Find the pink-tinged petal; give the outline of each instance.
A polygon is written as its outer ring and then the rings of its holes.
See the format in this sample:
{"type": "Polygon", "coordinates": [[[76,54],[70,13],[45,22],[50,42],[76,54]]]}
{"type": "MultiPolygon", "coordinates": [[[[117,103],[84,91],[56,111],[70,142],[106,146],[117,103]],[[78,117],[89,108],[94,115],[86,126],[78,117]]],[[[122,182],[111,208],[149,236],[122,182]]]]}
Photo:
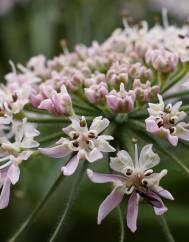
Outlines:
{"type": "Polygon", "coordinates": [[[88,169],[87,170],[87,174],[90,180],[95,183],[104,183],[115,182],[119,182],[123,183],[125,181],[125,177],[117,175],[109,174],[104,174],[93,172],[92,170],[88,169]]]}
{"type": "Polygon", "coordinates": [[[97,103],[97,97],[96,93],[93,89],[89,88],[85,88],[84,91],[85,91],[85,95],[91,103],[95,103],[93,104],[97,103]]]}
{"type": "Polygon", "coordinates": [[[60,115],[64,113],[64,109],[61,103],[61,101],[58,95],[56,94],[58,93],[54,93],[51,98],[54,108],[55,109],[57,114],[61,114],[60,115]]]}
{"type": "Polygon", "coordinates": [[[137,228],[137,224],[138,210],[138,202],[139,202],[137,194],[135,191],[133,191],[130,197],[128,202],[127,219],[127,225],[129,229],[133,232],[135,232],[137,228]]]}
{"type": "Polygon", "coordinates": [[[151,133],[156,133],[160,132],[160,129],[154,120],[148,118],[148,119],[145,120],[146,126],[146,130],[151,133]]]}
{"type": "Polygon", "coordinates": [[[10,189],[11,183],[10,179],[5,179],[1,193],[0,198],[0,209],[3,209],[7,207],[9,202],[10,193],[10,189]]]}
{"type": "Polygon", "coordinates": [[[20,170],[18,166],[18,165],[13,164],[13,165],[10,166],[7,173],[7,176],[10,180],[12,184],[16,184],[18,182],[20,174],[20,170]]]}
{"type": "Polygon", "coordinates": [[[32,105],[37,108],[40,104],[41,100],[41,98],[40,98],[36,95],[35,94],[31,94],[30,96],[30,100],[32,105]]]}
{"type": "Polygon", "coordinates": [[[50,112],[51,113],[53,112],[52,101],[50,99],[46,99],[42,101],[38,107],[40,109],[44,109],[50,112]]]}
{"type": "Polygon", "coordinates": [[[158,215],[163,215],[166,211],[167,213],[168,208],[167,210],[167,206],[166,208],[165,206],[162,201],[162,207],[158,208],[159,207],[153,207],[154,209],[155,214],[158,215]]]}
{"type": "Polygon", "coordinates": [[[102,220],[115,208],[119,205],[123,198],[124,194],[118,189],[120,188],[114,188],[114,189],[106,198],[102,203],[99,208],[98,213],[98,218],[97,220],[98,224],[101,224],[102,220]]]}
{"type": "Polygon", "coordinates": [[[18,157],[20,160],[28,160],[31,155],[32,155],[33,151],[31,150],[27,150],[29,151],[24,151],[21,153],[20,154],[18,157]]]}
{"type": "Polygon", "coordinates": [[[43,154],[49,156],[49,157],[58,158],[64,157],[68,155],[72,152],[69,148],[64,146],[65,145],[58,145],[58,146],[47,148],[39,148],[39,151],[43,154]]]}
{"type": "Polygon", "coordinates": [[[164,198],[171,200],[174,200],[174,198],[170,192],[163,188],[159,186],[155,191],[155,192],[159,193],[157,194],[164,198]]]}
{"type": "Polygon", "coordinates": [[[113,95],[107,95],[106,98],[106,100],[108,107],[114,111],[119,111],[120,107],[120,100],[116,97],[113,95]]]}
{"type": "Polygon", "coordinates": [[[90,162],[94,162],[95,161],[103,158],[103,154],[96,148],[95,148],[87,154],[86,152],[86,159],[90,162]]]}
{"type": "Polygon", "coordinates": [[[189,126],[189,125],[183,122],[179,123],[176,127],[176,136],[177,136],[181,139],[188,141],[189,141],[189,129],[187,129],[185,128],[189,126]]]}
{"type": "Polygon", "coordinates": [[[126,98],[124,100],[124,111],[129,112],[133,110],[134,104],[133,100],[132,100],[131,96],[126,96],[126,98]]]}
{"type": "Polygon", "coordinates": [[[155,192],[151,191],[150,191],[146,193],[145,192],[144,196],[147,201],[151,204],[152,204],[153,207],[156,215],[161,215],[167,211],[168,210],[165,206],[162,200],[161,199],[159,194],[155,192]]]}
{"type": "Polygon", "coordinates": [[[74,156],[67,164],[67,165],[62,167],[61,170],[63,173],[63,175],[68,176],[72,175],[75,171],[77,168],[79,163],[80,157],[79,153],[76,153],[78,154],[74,156]]]}
{"type": "Polygon", "coordinates": [[[178,142],[178,137],[170,134],[168,131],[166,136],[167,138],[167,139],[173,146],[177,146],[178,142]]]}

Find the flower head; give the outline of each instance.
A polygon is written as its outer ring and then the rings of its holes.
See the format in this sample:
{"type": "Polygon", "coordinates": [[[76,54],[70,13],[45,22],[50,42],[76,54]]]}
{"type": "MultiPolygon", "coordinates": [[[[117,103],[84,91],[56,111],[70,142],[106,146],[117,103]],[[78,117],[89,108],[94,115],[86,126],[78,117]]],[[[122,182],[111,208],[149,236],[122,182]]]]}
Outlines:
{"type": "Polygon", "coordinates": [[[40,91],[38,95],[34,94],[31,95],[31,101],[34,106],[40,109],[44,109],[57,116],[60,115],[64,114],[65,115],[72,115],[73,111],[72,106],[72,101],[70,96],[67,91],[66,87],[63,85],[62,84],[60,92],[57,92],[52,86],[48,85],[41,85],[41,87],[40,91]]]}
{"type": "Polygon", "coordinates": [[[0,163],[3,163],[0,167],[0,188],[2,188],[0,198],[0,209],[7,207],[9,202],[10,190],[11,184],[15,185],[18,182],[20,174],[20,170],[19,166],[23,161],[28,160],[31,155],[32,155],[33,151],[32,149],[38,147],[39,143],[34,140],[35,137],[39,135],[39,133],[32,124],[27,123],[26,119],[24,119],[23,122],[16,121],[12,121],[11,136],[6,136],[1,140],[0,157],[0,163]]]}
{"type": "Polygon", "coordinates": [[[179,138],[185,140],[189,141],[189,130],[186,128],[189,127],[189,124],[182,122],[181,121],[187,116],[185,112],[179,110],[182,104],[182,102],[178,102],[174,105],[170,104],[165,104],[161,96],[159,95],[158,94],[159,103],[157,104],[149,103],[149,107],[148,110],[150,117],[145,120],[146,124],[146,130],[151,133],[157,135],[161,137],[165,137],[172,145],[176,146],[179,138]]]}
{"type": "Polygon", "coordinates": [[[40,148],[40,152],[48,156],[58,158],[67,156],[74,152],[75,154],[71,160],[69,161],[67,165],[62,167],[62,171],[64,175],[72,175],[76,169],[78,165],[80,159],[87,159],[90,163],[103,158],[103,152],[113,152],[116,150],[108,142],[114,138],[108,135],[99,135],[108,127],[109,123],[108,119],[100,117],[96,117],[88,129],[87,122],[85,117],[78,118],[73,116],[71,119],[72,124],[67,127],[68,128],[63,128],[64,133],[70,138],[62,138],[58,141],[56,146],[49,148],[40,148]]]}
{"type": "Polygon", "coordinates": [[[130,112],[132,111],[134,107],[135,97],[135,92],[132,90],[131,90],[127,92],[123,83],[121,83],[120,86],[120,91],[118,92],[114,89],[106,95],[106,101],[109,108],[116,112],[130,112]]]}
{"type": "Polygon", "coordinates": [[[135,232],[137,227],[136,223],[138,212],[138,207],[139,201],[144,200],[153,206],[154,210],[157,215],[160,215],[167,211],[167,209],[164,204],[160,197],[163,197],[169,199],[173,199],[172,195],[166,190],[162,188],[159,184],[161,178],[167,174],[167,170],[163,170],[159,173],[154,173],[152,169],[155,166],[160,163],[160,159],[157,154],[153,152],[151,144],[143,147],[141,151],[139,158],[138,155],[137,145],[135,145],[135,158],[133,161],[128,152],[123,150],[118,152],[117,157],[111,158],[110,167],[115,171],[121,173],[121,175],[108,174],[104,174],[96,173],[88,169],[87,172],[88,176],[93,182],[100,183],[113,182],[114,188],[110,195],[103,201],[99,208],[98,215],[98,224],[116,207],[117,207],[122,200],[125,194],[131,194],[129,200],[128,204],[127,219],[127,224],[131,231],[135,232]]]}

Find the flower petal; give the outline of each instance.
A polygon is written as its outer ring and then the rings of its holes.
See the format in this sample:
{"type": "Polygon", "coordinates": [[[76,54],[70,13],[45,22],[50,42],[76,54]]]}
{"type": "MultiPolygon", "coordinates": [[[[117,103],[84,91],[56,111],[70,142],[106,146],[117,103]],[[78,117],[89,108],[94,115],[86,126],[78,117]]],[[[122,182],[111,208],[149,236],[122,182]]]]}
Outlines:
{"type": "Polygon", "coordinates": [[[62,167],[61,170],[65,176],[69,176],[73,174],[77,168],[79,163],[80,157],[79,153],[76,153],[78,154],[74,156],[67,164],[67,165],[62,167]]]}
{"type": "Polygon", "coordinates": [[[90,130],[94,130],[98,133],[96,134],[99,134],[107,128],[109,124],[110,123],[108,119],[104,118],[103,119],[100,115],[99,117],[96,117],[93,121],[90,127],[90,130]]]}
{"type": "Polygon", "coordinates": [[[139,199],[136,192],[134,191],[133,191],[130,197],[128,202],[127,219],[127,225],[129,229],[133,232],[135,232],[137,228],[137,224],[138,210],[138,205],[139,199]]]}
{"type": "Polygon", "coordinates": [[[18,182],[20,174],[20,170],[18,166],[19,165],[12,164],[9,168],[7,174],[7,176],[10,180],[12,184],[16,184],[18,182]]]}
{"type": "Polygon", "coordinates": [[[159,154],[154,153],[152,149],[153,144],[149,144],[149,145],[144,146],[141,151],[140,154],[139,163],[140,167],[144,169],[145,170],[147,170],[155,166],[160,163],[160,159],[158,155],[159,154]]]}
{"type": "Polygon", "coordinates": [[[171,200],[174,200],[174,198],[170,192],[160,186],[157,186],[154,191],[157,193],[159,193],[157,194],[164,198],[171,200]]]}
{"type": "Polygon", "coordinates": [[[110,174],[104,174],[93,172],[92,170],[88,169],[87,170],[87,174],[90,180],[95,183],[101,183],[116,182],[121,182],[121,183],[125,181],[125,178],[122,176],[110,174]]]}
{"type": "Polygon", "coordinates": [[[160,128],[159,128],[154,120],[150,118],[149,118],[145,120],[146,126],[146,130],[151,133],[155,133],[153,134],[160,132],[160,128]]]}
{"type": "Polygon", "coordinates": [[[114,152],[115,150],[107,141],[103,140],[104,139],[100,136],[97,141],[96,144],[97,142],[97,146],[100,151],[105,152],[114,152]]]}
{"type": "Polygon", "coordinates": [[[114,170],[122,173],[125,174],[125,169],[129,167],[133,168],[134,167],[133,162],[130,156],[127,151],[123,150],[122,150],[117,153],[117,157],[113,158],[111,158],[110,165],[110,167],[114,170]]]}
{"type": "Polygon", "coordinates": [[[59,158],[64,157],[68,155],[72,152],[68,147],[65,147],[65,145],[59,145],[57,146],[56,146],[48,148],[39,148],[40,152],[45,155],[50,156],[48,157],[59,158]]]}
{"type": "Polygon", "coordinates": [[[10,179],[6,179],[4,182],[0,197],[0,209],[3,209],[7,207],[9,202],[10,192],[10,187],[11,183],[10,179]]]}
{"type": "Polygon", "coordinates": [[[160,207],[153,207],[154,209],[155,214],[158,215],[163,215],[166,211],[167,213],[168,208],[167,210],[167,206],[166,208],[164,204],[162,201],[162,206],[160,207]]]}
{"type": "Polygon", "coordinates": [[[188,124],[187,124],[183,122],[182,122],[180,123],[176,126],[176,136],[177,136],[181,139],[188,141],[189,141],[189,130],[184,127],[188,127],[188,124]]]}
{"type": "Polygon", "coordinates": [[[119,189],[120,188],[114,188],[114,189],[106,198],[102,203],[99,208],[98,213],[98,224],[101,224],[102,220],[116,207],[119,205],[122,200],[124,195],[119,189]]]}
{"type": "Polygon", "coordinates": [[[94,162],[95,161],[103,158],[103,154],[96,148],[93,149],[93,150],[88,153],[86,151],[86,159],[90,162],[94,162]]]}

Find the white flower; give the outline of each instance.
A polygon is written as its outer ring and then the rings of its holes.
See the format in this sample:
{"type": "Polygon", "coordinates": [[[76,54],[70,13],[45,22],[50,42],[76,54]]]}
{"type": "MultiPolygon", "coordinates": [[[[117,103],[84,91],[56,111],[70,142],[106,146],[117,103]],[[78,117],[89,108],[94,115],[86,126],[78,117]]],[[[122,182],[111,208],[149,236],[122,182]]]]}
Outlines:
{"type": "Polygon", "coordinates": [[[113,152],[116,150],[108,142],[114,138],[108,135],[99,135],[109,126],[109,120],[101,117],[96,117],[93,121],[90,127],[88,129],[87,123],[85,117],[78,118],[73,116],[71,119],[72,124],[66,128],[63,129],[64,133],[68,135],[70,139],[66,138],[62,138],[57,142],[57,146],[49,148],[41,148],[40,151],[44,154],[53,157],[58,158],[66,156],[73,152],[78,152],[68,163],[65,167],[63,165],[62,170],[64,175],[72,175],[76,169],[78,165],[80,159],[87,159],[90,163],[103,158],[103,152],[113,152]]]}
{"type": "Polygon", "coordinates": [[[5,153],[6,152],[7,152],[11,154],[17,154],[24,150],[24,151],[30,149],[35,148],[39,146],[39,143],[33,139],[39,135],[39,131],[34,128],[36,127],[32,124],[28,123],[26,118],[24,118],[23,121],[13,121],[12,128],[12,132],[14,135],[14,142],[10,142],[12,141],[7,139],[3,143],[2,141],[1,147],[5,153]]]}
{"type": "Polygon", "coordinates": [[[122,174],[123,175],[108,174],[104,174],[96,173],[91,170],[87,169],[87,174],[91,181],[98,183],[102,183],[113,182],[114,186],[113,190],[102,203],[99,208],[98,215],[98,223],[100,224],[103,219],[122,201],[125,194],[131,194],[128,202],[127,223],[128,226],[132,232],[135,232],[137,227],[136,223],[137,221],[139,200],[143,199],[153,206],[154,210],[157,215],[160,215],[167,211],[167,209],[164,204],[160,197],[162,197],[173,200],[172,195],[166,190],[159,186],[159,183],[162,177],[163,177],[167,174],[167,170],[163,170],[159,173],[153,173],[152,168],[158,164],[159,164],[160,160],[159,156],[153,152],[151,143],[143,147],[140,153],[140,155],[138,158],[138,152],[137,145],[135,145],[135,159],[133,160],[130,156],[127,151],[123,150],[119,151],[116,158],[111,158],[110,166],[113,170],[122,174]]]}
{"type": "Polygon", "coordinates": [[[179,110],[182,104],[182,102],[180,101],[173,105],[171,104],[165,105],[164,101],[160,95],[158,95],[159,100],[158,104],[149,103],[149,109],[148,107],[149,116],[150,117],[145,120],[146,124],[146,130],[151,133],[159,135],[161,137],[165,137],[172,145],[176,146],[178,142],[178,138],[189,141],[189,129],[188,131],[189,124],[188,124],[184,122],[180,122],[188,115],[184,112],[179,110]]]}

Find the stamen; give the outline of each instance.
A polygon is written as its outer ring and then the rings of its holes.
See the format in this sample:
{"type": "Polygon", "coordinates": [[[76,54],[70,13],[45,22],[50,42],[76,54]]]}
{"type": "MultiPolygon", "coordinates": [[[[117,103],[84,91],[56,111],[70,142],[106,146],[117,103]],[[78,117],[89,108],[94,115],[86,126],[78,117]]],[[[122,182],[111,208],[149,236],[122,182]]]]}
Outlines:
{"type": "Polygon", "coordinates": [[[78,148],[79,146],[79,142],[77,141],[73,141],[72,143],[74,147],[78,148]]]}
{"type": "Polygon", "coordinates": [[[149,176],[154,172],[152,171],[154,170],[150,169],[146,171],[145,170],[144,176],[149,176]]]}
{"type": "Polygon", "coordinates": [[[138,156],[138,148],[136,143],[135,146],[135,167],[138,167],[139,163],[138,156]]]}
{"type": "Polygon", "coordinates": [[[168,9],[164,8],[162,10],[162,19],[163,25],[165,29],[169,27],[168,17],[167,10],[168,9]]]}
{"type": "Polygon", "coordinates": [[[86,122],[85,118],[83,116],[80,121],[80,125],[81,127],[85,127],[87,123],[86,122]]]}
{"type": "Polygon", "coordinates": [[[126,171],[126,175],[129,176],[133,173],[133,170],[131,168],[127,168],[126,171]]]}

